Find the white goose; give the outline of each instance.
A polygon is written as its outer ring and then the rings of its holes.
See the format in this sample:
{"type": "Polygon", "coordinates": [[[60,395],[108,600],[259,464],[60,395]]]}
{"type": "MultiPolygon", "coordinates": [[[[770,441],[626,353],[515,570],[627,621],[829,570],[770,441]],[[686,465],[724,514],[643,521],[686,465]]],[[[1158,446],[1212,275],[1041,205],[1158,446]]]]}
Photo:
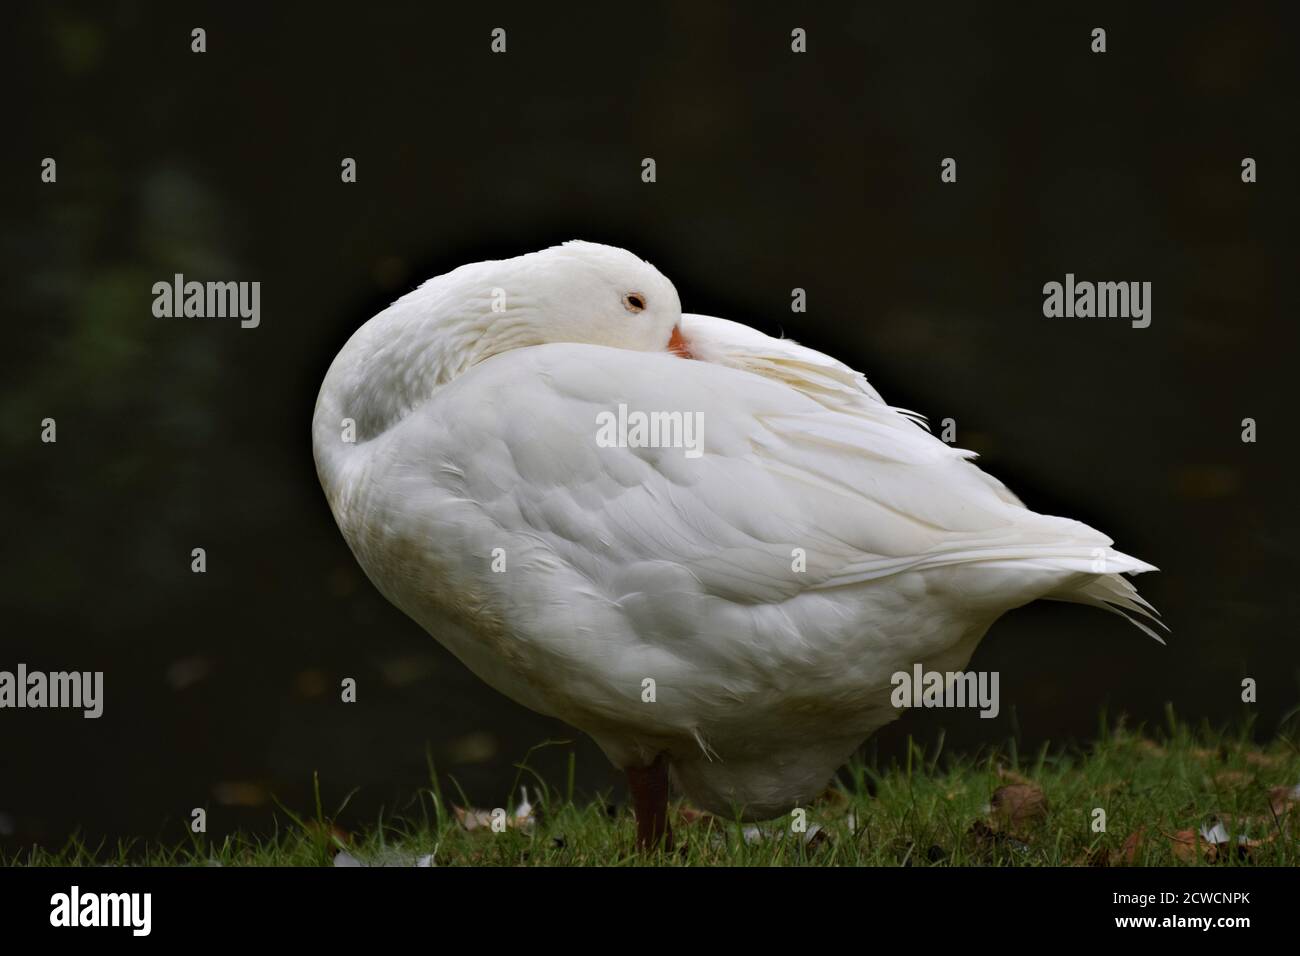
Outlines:
{"type": "Polygon", "coordinates": [[[1156,637],[1137,617],[1156,618],[1121,573],[1155,568],[1111,549],[1108,537],[1074,520],[1032,513],[1000,483],[879,396],[859,373],[821,353],[726,320],[682,313],[677,291],[659,271],[625,250],[580,241],[519,257],[464,266],[423,284],[359,328],[333,362],[318,397],[313,426],[315,460],[330,507],[353,553],[375,586],[496,690],[539,712],[557,717],[588,733],[628,776],[643,848],[667,838],[668,772],[695,803],[715,812],[765,819],[812,799],[867,736],[900,714],[890,701],[893,673],[961,670],[993,621],[1008,610],[1042,597],[1113,609],[1156,637]],[[620,447],[597,441],[601,421],[622,404],[631,412],[703,413],[703,454],[692,457],[681,447],[620,447]]]}

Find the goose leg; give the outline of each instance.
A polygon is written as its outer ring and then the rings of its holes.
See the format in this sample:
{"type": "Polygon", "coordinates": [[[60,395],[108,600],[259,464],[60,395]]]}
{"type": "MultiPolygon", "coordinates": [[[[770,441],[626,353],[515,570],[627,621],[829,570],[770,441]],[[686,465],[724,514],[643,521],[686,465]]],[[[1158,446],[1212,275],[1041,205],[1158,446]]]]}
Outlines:
{"type": "Polygon", "coordinates": [[[661,844],[665,851],[671,851],[674,845],[668,818],[668,801],[669,783],[667,762],[661,753],[650,766],[641,768],[634,767],[626,768],[627,781],[631,795],[637,827],[637,848],[644,851],[651,851],[661,844]]]}

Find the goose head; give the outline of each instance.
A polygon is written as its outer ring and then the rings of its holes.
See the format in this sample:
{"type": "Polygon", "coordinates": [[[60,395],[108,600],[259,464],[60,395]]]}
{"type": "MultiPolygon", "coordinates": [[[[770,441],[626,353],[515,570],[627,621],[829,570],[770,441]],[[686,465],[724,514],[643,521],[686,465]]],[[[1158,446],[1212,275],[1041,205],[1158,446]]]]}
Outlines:
{"type": "MultiPolygon", "coordinates": [[[[501,266],[496,305],[502,333],[498,343],[506,347],[557,342],[592,344],[641,351],[665,351],[681,322],[681,305],[675,286],[652,265],[624,249],[589,242],[573,241],[540,252],[484,266],[501,266]]],[[[496,329],[488,328],[486,337],[493,340],[496,329]]]]}
{"type": "Polygon", "coordinates": [[[673,284],[653,266],[626,250],[590,242],[574,241],[510,259],[473,263],[434,278],[397,300],[357,330],[334,360],[322,386],[315,418],[328,432],[342,416],[356,421],[356,441],[363,442],[394,426],[443,387],[489,358],[513,349],[555,343],[581,343],[641,351],[685,351],[680,332],[681,304],[673,284]]]}

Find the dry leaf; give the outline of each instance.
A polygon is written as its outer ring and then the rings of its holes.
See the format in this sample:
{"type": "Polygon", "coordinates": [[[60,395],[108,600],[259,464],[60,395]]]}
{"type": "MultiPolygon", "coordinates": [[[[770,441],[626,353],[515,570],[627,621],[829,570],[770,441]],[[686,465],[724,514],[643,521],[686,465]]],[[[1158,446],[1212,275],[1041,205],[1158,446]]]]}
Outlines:
{"type": "Polygon", "coordinates": [[[321,824],[314,820],[309,820],[304,823],[304,830],[309,834],[321,839],[333,848],[338,849],[351,844],[353,837],[345,829],[333,823],[321,824]]]}
{"type": "Polygon", "coordinates": [[[829,787],[814,802],[815,805],[822,805],[832,807],[840,807],[847,806],[849,802],[849,795],[837,787],[829,787]]]}
{"type": "Polygon", "coordinates": [[[1171,847],[1175,857],[1184,862],[1194,862],[1198,857],[1212,863],[1217,858],[1217,848],[1212,844],[1204,840],[1199,831],[1192,829],[1177,831],[1167,836],[1171,843],[1171,847]]]}
{"type": "Polygon", "coordinates": [[[472,808],[463,808],[452,804],[453,814],[464,829],[470,831],[492,828],[494,817],[499,814],[506,828],[511,829],[531,830],[536,822],[535,810],[529,801],[526,787],[521,788],[522,800],[512,814],[500,808],[490,811],[472,808]]]}
{"type": "Polygon", "coordinates": [[[1264,825],[1262,821],[1253,821],[1225,816],[1221,819],[1213,818],[1200,832],[1200,838],[1212,846],[1215,852],[1209,858],[1213,861],[1226,858],[1235,851],[1238,859],[1249,860],[1254,849],[1272,841],[1275,832],[1256,839],[1249,838],[1247,831],[1253,827],[1260,833],[1264,825]],[[1230,832],[1229,827],[1236,832],[1230,832]]]}
{"type": "Polygon", "coordinates": [[[1174,856],[1182,862],[1194,862],[1199,859],[1209,863],[1219,862],[1234,855],[1240,860],[1249,860],[1254,849],[1271,841],[1272,835],[1257,839],[1250,839],[1243,833],[1230,831],[1243,829],[1242,824],[1251,822],[1226,816],[1210,818],[1206,825],[1198,829],[1186,829],[1167,834],[1174,856]]]}
{"type": "Polygon", "coordinates": [[[1146,838],[1146,828],[1140,828],[1127,837],[1118,854],[1119,861],[1128,864],[1138,864],[1146,838]]]}
{"type": "Polygon", "coordinates": [[[1033,784],[1010,784],[998,788],[992,796],[990,806],[992,815],[998,823],[1013,830],[1017,828],[1038,823],[1046,818],[1048,809],[1046,800],[1041,788],[1033,784]]]}
{"type": "Polygon", "coordinates": [[[710,825],[716,819],[714,815],[694,807],[683,805],[678,808],[677,815],[679,819],[683,824],[688,826],[698,824],[710,825]]]}

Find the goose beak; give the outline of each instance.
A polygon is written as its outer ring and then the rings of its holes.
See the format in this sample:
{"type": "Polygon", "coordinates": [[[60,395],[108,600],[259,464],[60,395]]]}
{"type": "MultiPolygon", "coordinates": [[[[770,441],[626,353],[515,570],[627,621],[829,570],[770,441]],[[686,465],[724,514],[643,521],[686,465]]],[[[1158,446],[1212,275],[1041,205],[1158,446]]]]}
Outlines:
{"type": "Polygon", "coordinates": [[[682,334],[680,324],[673,327],[671,335],[668,344],[668,351],[687,359],[693,358],[688,345],[682,334]]]}

